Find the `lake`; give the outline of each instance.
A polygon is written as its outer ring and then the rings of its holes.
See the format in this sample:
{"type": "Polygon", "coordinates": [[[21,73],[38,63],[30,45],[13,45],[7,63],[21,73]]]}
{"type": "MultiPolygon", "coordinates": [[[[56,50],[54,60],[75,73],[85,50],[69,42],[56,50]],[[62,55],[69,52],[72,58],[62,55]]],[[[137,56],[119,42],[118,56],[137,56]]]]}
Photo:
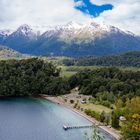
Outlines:
{"type": "MultiPolygon", "coordinates": [[[[91,125],[91,122],[80,116],[74,112],[60,105],[51,102],[44,99],[40,99],[25,97],[27,98],[10,98],[0,99],[0,140],[86,140],[85,135],[85,133],[90,136],[92,131],[91,128],[81,129],[76,129],[66,130],[68,131],[63,130],[63,126],[64,124],[72,126],[83,125],[91,125]]],[[[114,138],[107,134],[103,131],[102,130],[99,134],[103,136],[104,140],[114,140],[114,138]]]]}

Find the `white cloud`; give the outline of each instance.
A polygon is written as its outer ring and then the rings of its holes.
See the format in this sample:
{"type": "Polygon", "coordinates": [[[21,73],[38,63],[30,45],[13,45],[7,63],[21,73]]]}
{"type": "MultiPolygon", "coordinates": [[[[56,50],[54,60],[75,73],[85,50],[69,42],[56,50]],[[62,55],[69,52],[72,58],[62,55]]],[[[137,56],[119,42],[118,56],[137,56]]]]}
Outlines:
{"type": "MultiPolygon", "coordinates": [[[[70,21],[83,22],[85,22],[90,19],[90,16],[86,15],[79,11],[74,8],[75,5],[74,0],[0,0],[0,10],[1,8],[0,17],[0,28],[12,28],[22,25],[20,24],[39,25],[53,25],[64,24],[70,21]]],[[[140,25],[139,27],[140,21],[140,0],[92,0],[90,1],[94,3],[100,5],[108,3],[114,5],[114,9],[103,12],[98,18],[92,19],[98,22],[104,22],[118,27],[125,30],[129,30],[135,33],[140,35],[140,25]]]]}
{"type": "Polygon", "coordinates": [[[79,6],[85,6],[85,3],[82,1],[76,1],[78,2],[74,2],[77,4],[74,5],[78,7],[79,6]]]}
{"type": "Polygon", "coordinates": [[[118,27],[124,30],[128,30],[135,33],[140,35],[140,13],[140,0],[92,0],[90,1],[96,4],[101,4],[110,3],[114,5],[114,9],[112,10],[103,12],[100,16],[101,17],[96,18],[95,20],[99,22],[104,22],[118,27]]]}
{"type": "Polygon", "coordinates": [[[83,21],[88,20],[88,17],[80,12],[81,11],[77,11],[74,7],[74,3],[75,4],[73,0],[0,0],[0,10],[1,8],[0,17],[0,28],[9,27],[16,27],[22,24],[37,25],[52,25],[63,24],[73,20],[78,22],[78,21],[82,22],[83,21]]]}

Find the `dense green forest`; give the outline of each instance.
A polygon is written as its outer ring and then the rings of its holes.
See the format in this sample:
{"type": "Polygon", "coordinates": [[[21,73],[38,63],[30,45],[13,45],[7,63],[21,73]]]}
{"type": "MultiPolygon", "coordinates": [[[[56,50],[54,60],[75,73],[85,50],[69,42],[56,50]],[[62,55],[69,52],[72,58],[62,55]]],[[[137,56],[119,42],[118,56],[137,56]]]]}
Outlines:
{"type": "MultiPolygon", "coordinates": [[[[140,71],[123,71],[115,67],[91,69],[85,69],[78,72],[72,76],[68,78],[60,76],[60,71],[57,67],[52,64],[42,60],[35,58],[30,59],[22,60],[14,60],[0,61],[0,96],[30,96],[43,94],[52,95],[61,95],[69,93],[71,89],[78,87],[80,94],[87,95],[93,95],[89,102],[97,103],[105,106],[112,109],[111,121],[111,125],[115,128],[122,129],[124,140],[131,137],[135,140],[139,140],[140,134],[140,71]],[[120,125],[119,120],[119,116],[125,116],[127,121],[120,125]]],[[[85,113],[100,120],[102,122],[108,122],[108,118],[106,121],[106,116],[104,112],[100,115],[91,110],[86,110],[85,113]]]]}
{"type": "MultiPolygon", "coordinates": [[[[72,88],[79,87],[79,90],[80,94],[88,95],[92,95],[93,98],[90,99],[90,102],[103,105],[108,107],[112,109],[111,122],[111,124],[114,128],[121,129],[122,132],[124,137],[122,138],[125,140],[129,138],[135,140],[139,140],[140,136],[140,71],[135,72],[131,71],[122,71],[116,68],[111,67],[113,68],[100,68],[93,70],[88,70],[90,69],[83,70],[74,75],[69,79],[70,87],[72,88]],[[120,124],[119,117],[123,115],[126,119],[127,120],[120,124]]],[[[108,116],[103,111],[101,115],[97,113],[93,110],[85,110],[85,113],[88,115],[108,124],[108,116]]]]}
{"type": "Polygon", "coordinates": [[[62,62],[67,66],[75,65],[80,66],[91,66],[95,65],[100,66],[120,66],[131,67],[129,66],[134,67],[140,67],[140,51],[135,51],[137,52],[129,52],[121,55],[111,56],[106,56],[97,58],[90,56],[92,57],[87,57],[71,59],[66,59],[62,62]]]}
{"type": "Polygon", "coordinates": [[[73,88],[79,86],[81,95],[82,94],[91,95],[95,97],[96,95],[97,97],[97,93],[102,92],[114,93],[114,95],[123,97],[124,96],[133,95],[131,96],[136,95],[140,96],[140,73],[139,71],[135,72],[131,71],[122,71],[117,68],[113,67],[111,68],[100,68],[93,70],[87,69],[79,72],[71,77],[69,80],[71,88],[73,88]]]}
{"type": "Polygon", "coordinates": [[[0,61],[0,96],[20,96],[31,95],[46,94],[57,95],[67,93],[69,86],[68,88],[68,84],[65,83],[68,82],[64,79],[59,77],[60,70],[50,63],[45,62],[36,58],[32,58],[34,59],[20,60],[14,60],[0,61]]]}

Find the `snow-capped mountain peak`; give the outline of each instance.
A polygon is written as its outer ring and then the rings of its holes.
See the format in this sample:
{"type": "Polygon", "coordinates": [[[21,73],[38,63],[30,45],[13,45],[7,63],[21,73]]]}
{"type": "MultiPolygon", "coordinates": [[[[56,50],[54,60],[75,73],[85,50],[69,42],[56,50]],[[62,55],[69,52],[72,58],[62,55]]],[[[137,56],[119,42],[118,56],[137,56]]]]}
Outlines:
{"type": "Polygon", "coordinates": [[[22,37],[27,38],[31,40],[36,40],[38,35],[38,32],[33,30],[29,25],[26,24],[22,25],[15,31],[10,35],[15,38],[16,37],[22,37]]]}
{"type": "Polygon", "coordinates": [[[25,25],[20,26],[17,30],[17,32],[24,33],[22,34],[26,35],[31,32],[33,32],[33,31],[29,25],[23,24],[25,25]]]}
{"type": "Polygon", "coordinates": [[[64,27],[68,29],[77,29],[81,28],[82,25],[73,21],[72,21],[68,23],[64,26],[64,27]]]}
{"type": "Polygon", "coordinates": [[[7,30],[0,30],[0,35],[4,36],[5,37],[9,36],[13,31],[11,30],[5,29],[7,30]]]}
{"type": "Polygon", "coordinates": [[[93,21],[90,21],[85,24],[84,25],[84,26],[88,26],[94,28],[98,28],[100,25],[92,20],[93,21]]]}
{"type": "Polygon", "coordinates": [[[92,21],[83,24],[79,24],[75,22],[69,22],[68,24],[56,26],[30,26],[25,24],[21,26],[15,31],[11,34],[9,36],[9,31],[5,31],[1,32],[0,37],[0,41],[2,45],[6,45],[11,47],[11,48],[24,53],[29,53],[40,55],[44,54],[44,55],[53,53],[55,55],[63,55],[61,54],[68,56],[80,56],[93,55],[93,54],[97,55],[101,55],[116,54],[122,52],[134,50],[140,50],[139,43],[140,45],[140,36],[134,36],[132,33],[124,31],[116,27],[102,23],[96,23],[96,22],[92,20],[92,21]],[[2,35],[1,34],[7,35],[6,37],[2,35]],[[40,32],[38,32],[42,30],[43,34],[40,32]]]}

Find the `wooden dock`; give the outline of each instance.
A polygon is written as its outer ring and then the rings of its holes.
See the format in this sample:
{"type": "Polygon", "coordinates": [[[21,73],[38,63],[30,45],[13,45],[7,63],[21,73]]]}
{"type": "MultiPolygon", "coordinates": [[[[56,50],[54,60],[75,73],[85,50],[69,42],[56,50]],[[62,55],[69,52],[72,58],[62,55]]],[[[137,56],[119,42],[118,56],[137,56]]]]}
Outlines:
{"type": "Polygon", "coordinates": [[[63,125],[63,128],[65,131],[71,129],[76,129],[85,128],[89,128],[93,127],[93,125],[89,125],[81,126],[69,126],[63,125]]]}

